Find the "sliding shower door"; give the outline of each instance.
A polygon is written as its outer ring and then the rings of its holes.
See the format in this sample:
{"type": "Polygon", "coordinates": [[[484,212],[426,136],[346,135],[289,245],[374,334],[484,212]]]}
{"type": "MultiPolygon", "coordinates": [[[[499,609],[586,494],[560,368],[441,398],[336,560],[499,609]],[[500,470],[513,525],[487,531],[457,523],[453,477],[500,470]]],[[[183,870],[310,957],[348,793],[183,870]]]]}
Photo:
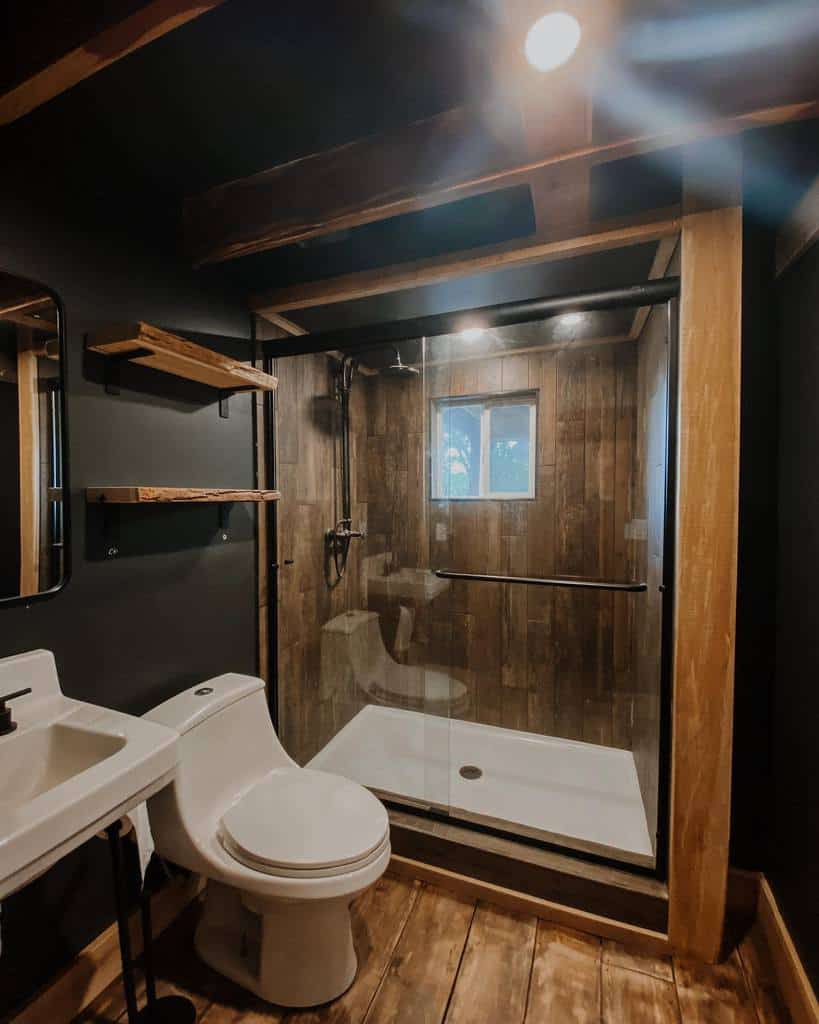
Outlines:
{"type": "Polygon", "coordinates": [[[647,867],[656,865],[662,742],[662,635],[668,494],[669,308],[663,304],[639,319],[643,327],[635,338],[620,328],[634,321],[634,308],[594,314],[573,314],[499,328],[471,329],[426,342],[430,566],[451,588],[451,679],[468,690],[467,708],[454,715],[450,730],[450,816],[491,828],[647,867]]]}
{"type": "Polygon", "coordinates": [[[544,300],[527,319],[519,306],[449,318],[447,334],[434,319],[426,336],[388,327],[400,340],[278,359],[279,576],[278,697],[280,735],[298,762],[355,778],[391,803],[492,831],[651,869],[661,861],[670,651],[665,636],[672,592],[673,429],[674,384],[673,285],[639,290],[663,298],[662,304],[637,310],[622,293],[563,304],[557,312],[544,300]]]}

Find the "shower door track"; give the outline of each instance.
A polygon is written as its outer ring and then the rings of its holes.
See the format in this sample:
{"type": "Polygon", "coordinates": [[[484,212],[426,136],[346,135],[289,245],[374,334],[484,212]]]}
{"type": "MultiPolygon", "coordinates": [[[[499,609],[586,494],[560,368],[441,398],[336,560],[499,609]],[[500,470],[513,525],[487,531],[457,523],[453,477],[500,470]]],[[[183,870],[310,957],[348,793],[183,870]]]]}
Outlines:
{"type": "MultiPolygon", "coordinates": [[[[661,636],[658,819],[654,868],[642,867],[624,860],[553,843],[514,830],[514,822],[506,830],[460,818],[426,805],[422,806],[390,796],[385,802],[389,806],[481,832],[663,880],[667,878],[671,763],[671,705],[676,518],[676,482],[679,277],[668,277],[605,290],[574,293],[351,328],[347,328],[265,341],[265,366],[279,358],[341,350],[348,354],[391,344],[460,331],[478,322],[484,327],[502,327],[570,312],[589,312],[665,305],[666,309],[668,351],[666,469],[661,636]]],[[[581,586],[589,589],[646,590],[645,583],[541,578],[492,577],[487,574],[461,574],[447,578],[478,578],[488,582],[525,583],[550,586],[581,586]]],[[[272,661],[278,629],[276,575],[272,573],[268,614],[271,660],[270,710],[278,728],[278,660],[272,661]]],[[[270,550],[275,552],[277,512],[273,507],[268,525],[270,550]]],[[[264,411],[272,421],[267,428],[275,439],[275,418],[271,401],[264,411]]],[[[275,458],[271,450],[268,454],[269,469],[275,474],[275,458]]]]}

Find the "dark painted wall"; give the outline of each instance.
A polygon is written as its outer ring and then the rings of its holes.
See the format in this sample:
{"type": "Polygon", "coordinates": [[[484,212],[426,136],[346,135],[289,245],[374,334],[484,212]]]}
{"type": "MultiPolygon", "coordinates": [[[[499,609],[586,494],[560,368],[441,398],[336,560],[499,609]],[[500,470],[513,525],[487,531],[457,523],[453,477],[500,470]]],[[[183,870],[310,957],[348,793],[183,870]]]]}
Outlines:
{"type": "Polygon", "coordinates": [[[770,708],[775,670],[775,604],[776,578],[778,347],[774,301],[774,231],[747,214],[743,221],[743,332],[741,396],[741,433],[737,619],[731,839],[731,862],[734,866],[760,871],[765,864],[769,819],[771,772],[770,708]]]}
{"type": "Polygon", "coordinates": [[[819,916],[819,815],[816,802],[819,789],[819,590],[816,583],[819,565],[819,244],[815,246],[783,276],[779,290],[780,400],[779,493],[779,557],[777,591],[777,659],[772,711],[773,757],[773,820],[769,861],[766,871],[797,948],[815,987],[819,990],[819,944],[816,933],[819,916]]]}
{"type": "MultiPolygon", "coordinates": [[[[68,404],[74,573],[68,587],[53,599],[27,607],[0,608],[0,656],[41,647],[54,651],[66,694],[138,714],[194,682],[228,670],[256,672],[255,567],[254,513],[246,505],[232,508],[227,541],[221,539],[216,506],[122,510],[118,542],[122,555],[112,560],[104,558],[100,516],[85,514],[84,489],[89,485],[137,483],[250,487],[254,485],[251,398],[231,398],[230,419],[220,419],[213,391],[137,368],[125,374],[120,395],[107,395],[100,381],[100,364],[83,359],[83,335],[104,321],[141,319],[181,331],[247,337],[249,322],[239,302],[212,283],[206,287],[173,252],[176,224],[135,201],[132,193],[119,193],[110,180],[111,168],[101,166],[96,182],[81,153],[62,154],[86,186],[82,196],[60,178],[59,159],[47,165],[47,151],[32,147],[31,165],[6,160],[19,136],[7,135],[0,181],[0,268],[44,281],[63,298],[68,324],[68,404]]],[[[94,839],[30,886],[3,902],[0,968],[0,1016],[46,980],[112,920],[107,849],[94,839]]],[[[248,354],[243,342],[237,354],[248,354]]]]}

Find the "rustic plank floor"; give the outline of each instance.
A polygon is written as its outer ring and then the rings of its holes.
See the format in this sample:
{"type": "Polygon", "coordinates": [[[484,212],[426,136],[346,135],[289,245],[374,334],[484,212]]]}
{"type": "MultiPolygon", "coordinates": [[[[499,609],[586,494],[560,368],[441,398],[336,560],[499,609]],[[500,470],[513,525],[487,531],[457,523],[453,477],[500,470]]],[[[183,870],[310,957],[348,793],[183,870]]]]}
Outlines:
{"type": "MultiPolygon", "coordinates": [[[[354,985],[339,1000],[310,1011],[290,1011],[265,1004],[201,964],[192,949],[191,937],[198,908],[191,908],[157,940],[155,950],[159,994],[182,993],[194,1000],[200,1024],[519,1024],[769,1024],[788,1024],[790,1020],[777,991],[766,949],[757,931],[752,931],[725,963],[715,966],[648,956],[619,945],[462,897],[436,886],[387,875],[354,904],[354,931],[360,966],[354,985]]],[[[112,1024],[125,1020],[123,997],[118,979],[74,1024],[112,1024]]]]}

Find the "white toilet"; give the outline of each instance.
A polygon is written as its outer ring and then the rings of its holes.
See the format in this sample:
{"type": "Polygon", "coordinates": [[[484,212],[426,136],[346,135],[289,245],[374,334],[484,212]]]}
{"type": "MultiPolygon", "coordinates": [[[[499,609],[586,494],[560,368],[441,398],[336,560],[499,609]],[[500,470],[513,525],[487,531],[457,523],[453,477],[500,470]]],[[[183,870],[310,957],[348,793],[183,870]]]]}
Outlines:
{"type": "Polygon", "coordinates": [[[331,1000],[349,988],[358,965],[351,935],[350,901],[384,874],[390,855],[389,823],[385,808],[366,788],[339,776],[300,768],[284,751],[272,726],[261,679],[230,673],[191,688],[149,711],[145,717],[174,729],[180,736],[180,761],[174,782],[148,801],[148,812],[158,854],[208,878],[203,915],[195,936],[196,951],[211,967],[268,1001],[290,1007],[312,1006],[331,1000]]]}
{"type": "Polygon", "coordinates": [[[363,692],[370,702],[445,716],[460,717],[469,710],[469,693],[464,683],[452,677],[444,666],[402,665],[390,656],[383,642],[378,614],[370,611],[354,610],[337,615],[322,626],[321,653],[321,694],[323,700],[337,694],[352,697],[355,688],[363,692]]]}

